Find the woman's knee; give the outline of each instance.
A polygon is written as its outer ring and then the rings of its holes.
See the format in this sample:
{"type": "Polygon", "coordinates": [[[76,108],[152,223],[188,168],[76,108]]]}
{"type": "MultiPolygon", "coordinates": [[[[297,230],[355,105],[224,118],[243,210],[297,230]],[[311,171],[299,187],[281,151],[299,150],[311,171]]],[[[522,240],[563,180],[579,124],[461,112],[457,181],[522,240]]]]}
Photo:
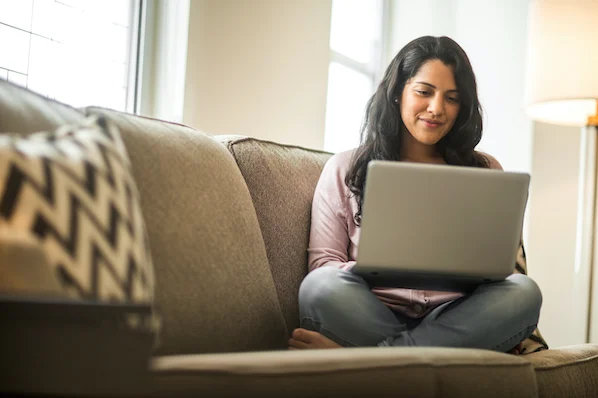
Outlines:
{"type": "Polygon", "coordinates": [[[299,293],[299,301],[300,307],[304,308],[308,307],[313,308],[323,308],[344,301],[339,299],[344,296],[343,291],[351,287],[345,281],[352,278],[352,274],[348,272],[332,266],[325,266],[312,271],[305,277],[300,286],[299,293]]]}
{"type": "Polygon", "coordinates": [[[539,316],[539,314],[543,300],[541,290],[535,281],[526,275],[520,274],[514,274],[508,277],[509,281],[516,284],[518,288],[513,298],[516,299],[521,307],[526,308],[534,315],[539,316]]]}
{"type": "Polygon", "coordinates": [[[311,301],[316,298],[322,298],[322,296],[326,296],[332,293],[333,288],[337,283],[338,278],[339,280],[341,270],[335,267],[320,267],[308,273],[301,283],[299,291],[299,298],[300,302],[311,301]]]}

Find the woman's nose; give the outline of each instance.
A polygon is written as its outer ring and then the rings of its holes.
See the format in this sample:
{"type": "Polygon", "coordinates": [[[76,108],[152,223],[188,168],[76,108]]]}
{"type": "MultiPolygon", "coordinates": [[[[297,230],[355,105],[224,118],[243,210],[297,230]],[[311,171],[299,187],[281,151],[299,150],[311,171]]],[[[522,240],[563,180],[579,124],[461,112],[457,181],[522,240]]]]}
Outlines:
{"type": "Polygon", "coordinates": [[[430,99],[430,102],[428,106],[428,112],[434,115],[440,115],[443,113],[444,109],[444,100],[442,96],[435,96],[430,99]]]}

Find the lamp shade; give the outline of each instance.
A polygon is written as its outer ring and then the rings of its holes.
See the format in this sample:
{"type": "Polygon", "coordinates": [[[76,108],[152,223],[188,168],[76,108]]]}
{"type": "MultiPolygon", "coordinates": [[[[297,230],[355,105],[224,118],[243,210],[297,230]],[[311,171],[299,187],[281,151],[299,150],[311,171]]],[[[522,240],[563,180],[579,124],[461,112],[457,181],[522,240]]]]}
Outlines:
{"type": "Polygon", "coordinates": [[[582,126],[587,123],[588,117],[596,115],[598,99],[598,0],[531,0],[529,10],[525,99],[527,113],[534,120],[557,124],[582,126]]]}

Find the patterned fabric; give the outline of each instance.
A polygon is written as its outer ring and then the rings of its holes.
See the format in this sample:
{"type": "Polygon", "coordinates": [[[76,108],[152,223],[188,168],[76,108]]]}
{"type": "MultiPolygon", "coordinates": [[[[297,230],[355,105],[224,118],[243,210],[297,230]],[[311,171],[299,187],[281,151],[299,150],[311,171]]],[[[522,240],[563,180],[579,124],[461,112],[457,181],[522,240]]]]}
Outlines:
{"type": "MultiPolygon", "coordinates": [[[[548,345],[542,336],[539,330],[540,329],[536,329],[529,338],[525,339],[522,343],[520,354],[529,354],[540,351],[548,349],[548,345]]],[[[518,251],[517,256],[514,273],[519,273],[527,275],[527,266],[525,250],[523,245],[523,241],[521,241],[518,251]]]]}
{"type": "MultiPolygon", "coordinates": [[[[0,228],[13,232],[12,236],[24,235],[41,243],[51,273],[69,296],[85,300],[109,302],[150,303],[153,297],[154,277],[145,227],[141,212],[138,192],[132,176],[129,159],[118,131],[103,118],[91,117],[79,126],[65,126],[52,133],[43,132],[24,137],[11,134],[0,135],[0,228]]],[[[10,245],[13,240],[0,240],[0,247],[10,245]]]]}

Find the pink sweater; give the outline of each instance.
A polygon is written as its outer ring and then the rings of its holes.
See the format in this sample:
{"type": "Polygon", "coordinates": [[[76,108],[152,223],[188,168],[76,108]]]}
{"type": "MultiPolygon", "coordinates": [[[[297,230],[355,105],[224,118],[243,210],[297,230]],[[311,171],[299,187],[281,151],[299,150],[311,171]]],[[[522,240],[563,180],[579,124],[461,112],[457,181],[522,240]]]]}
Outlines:
{"type": "MultiPolygon", "coordinates": [[[[357,201],[350,192],[344,181],[350,162],[353,150],[336,154],[329,159],[323,170],[315,190],[312,208],[310,240],[308,250],[309,272],[321,266],[334,266],[348,271],[355,263],[357,256],[360,232],[360,228],[353,223],[353,216],[357,210],[357,201]]],[[[379,288],[374,287],[372,291],[382,302],[392,309],[412,318],[419,318],[424,316],[436,306],[463,296],[461,293],[418,290],[399,288],[379,288]]]]}

